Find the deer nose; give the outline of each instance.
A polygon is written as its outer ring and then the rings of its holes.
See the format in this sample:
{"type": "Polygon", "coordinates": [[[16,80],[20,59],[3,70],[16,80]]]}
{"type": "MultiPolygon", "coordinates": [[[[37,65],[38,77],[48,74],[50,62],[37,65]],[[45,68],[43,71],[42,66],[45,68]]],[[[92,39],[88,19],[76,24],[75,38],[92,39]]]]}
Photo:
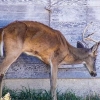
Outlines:
{"type": "Polygon", "coordinates": [[[93,71],[91,71],[90,74],[92,77],[96,77],[97,75],[97,73],[93,71]]]}

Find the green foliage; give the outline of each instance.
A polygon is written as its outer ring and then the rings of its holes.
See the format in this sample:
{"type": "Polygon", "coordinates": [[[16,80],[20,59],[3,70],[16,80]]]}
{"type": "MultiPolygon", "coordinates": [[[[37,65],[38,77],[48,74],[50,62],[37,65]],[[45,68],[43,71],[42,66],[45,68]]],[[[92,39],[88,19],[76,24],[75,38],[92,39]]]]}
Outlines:
{"type": "Polygon", "coordinates": [[[100,100],[100,96],[96,94],[94,95],[91,94],[90,96],[87,96],[85,100],[100,100]]]}
{"type": "MultiPolygon", "coordinates": [[[[29,88],[28,89],[25,87],[24,87],[20,90],[13,90],[9,89],[6,87],[4,87],[3,90],[3,96],[7,93],[9,92],[11,96],[12,100],[51,100],[51,96],[50,92],[48,92],[45,90],[40,90],[42,89],[38,90],[34,90],[29,88]]],[[[72,92],[68,92],[64,93],[57,92],[57,96],[58,100],[100,100],[100,96],[95,94],[96,95],[92,95],[92,93],[90,96],[86,96],[85,98],[74,95],[76,94],[72,92]]]]}
{"type": "Polygon", "coordinates": [[[65,93],[59,94],[58,96],[58,100],[81,100],[81,98],[75,95],[76,94],[71,92],[67,92],[65,93]]]}

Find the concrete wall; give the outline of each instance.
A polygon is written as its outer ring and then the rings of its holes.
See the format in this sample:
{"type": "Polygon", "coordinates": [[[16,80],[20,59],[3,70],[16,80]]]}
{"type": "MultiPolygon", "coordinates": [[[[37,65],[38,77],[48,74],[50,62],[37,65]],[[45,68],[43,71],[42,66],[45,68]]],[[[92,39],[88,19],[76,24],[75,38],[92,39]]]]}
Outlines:
{"type": "MultiPolygon", "coordinates": [[[[52,27],[52,28],[60,30],[69,42],[74,46],[76,46],[76,42],[82,40],[82,33],[84,29],[88,23],[93,22],[93,25],[88,29],[87,34],[89,34],[95,32],[95,34],[91,37],[98,41],[100,40],[100,0],[50,0],[1,0],[0,3],[0,27],[2,27],[16,20],[32,20],[41,22],[47,25],[52,27]]],[[[49,82],[48,77],[49,79],[50,68],[41,61],[39,59],[22,54],[17,60],[9,69],[6,74],[4,82],[8,87],[13,88],[20,87],[20,84],[24,84],[22,85],[27,86],[27,82],[29,82],[31,88],[40,88],[44,87],[44,89],[48,89],[49,87],[49,82]],[[41,84],[37,86],[33,84],[41,84]],[[19,83],[19,84],[17,84],[15,83],[19,83]]],[[[87,93],[87,91],[94,90],[99,93],[99,85],[100,79],[99,81],[100,73],[100,47],[98,50],[98,54],[96,62],[97,72],[98,75],[95,79],[91,78],[88,72],[83,65],[64,65],[60,66],[58,74],[58,79],[59,77],[58,84],[61,84],[57,87],[63,91],[64,91],[68,88],[76,91],[77,94],[81,90],[82,90],[81,94],[87,93]],[[84,90],[83,86],[84,87],[86,88],[84,90]]],[[[89,42],[89,47],[90,47],[94,44],[93,42],[89,42]]],[[[1,57],[0,62],[2,62],[3,58],[2,59],[1,57]]]]}

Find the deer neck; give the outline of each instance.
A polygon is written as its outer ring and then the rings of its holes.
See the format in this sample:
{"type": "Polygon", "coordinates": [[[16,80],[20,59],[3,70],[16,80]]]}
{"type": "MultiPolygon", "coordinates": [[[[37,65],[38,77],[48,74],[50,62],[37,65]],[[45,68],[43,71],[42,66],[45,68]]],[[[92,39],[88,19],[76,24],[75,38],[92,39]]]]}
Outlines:
{"type": "Polygon", "coordinates": [[[83,60],[86,59],[88,56],[89,49],[83,48],[77,48],[70,45],[68,49],[69,51],[64,60],[63,59],[63,63],[68,64],[79,64],[85,61],[83,60]]]}

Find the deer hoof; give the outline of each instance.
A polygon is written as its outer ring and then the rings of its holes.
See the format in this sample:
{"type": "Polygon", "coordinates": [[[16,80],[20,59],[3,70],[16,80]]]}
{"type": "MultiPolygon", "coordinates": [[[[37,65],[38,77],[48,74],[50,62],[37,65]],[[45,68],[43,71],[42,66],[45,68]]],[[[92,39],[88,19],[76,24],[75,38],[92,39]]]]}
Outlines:
{"type": "Polygon", "coordinates": [[[92,71],[90,74],[92,77],[96,77],[97,75],[98,74],[92,71]]]}

